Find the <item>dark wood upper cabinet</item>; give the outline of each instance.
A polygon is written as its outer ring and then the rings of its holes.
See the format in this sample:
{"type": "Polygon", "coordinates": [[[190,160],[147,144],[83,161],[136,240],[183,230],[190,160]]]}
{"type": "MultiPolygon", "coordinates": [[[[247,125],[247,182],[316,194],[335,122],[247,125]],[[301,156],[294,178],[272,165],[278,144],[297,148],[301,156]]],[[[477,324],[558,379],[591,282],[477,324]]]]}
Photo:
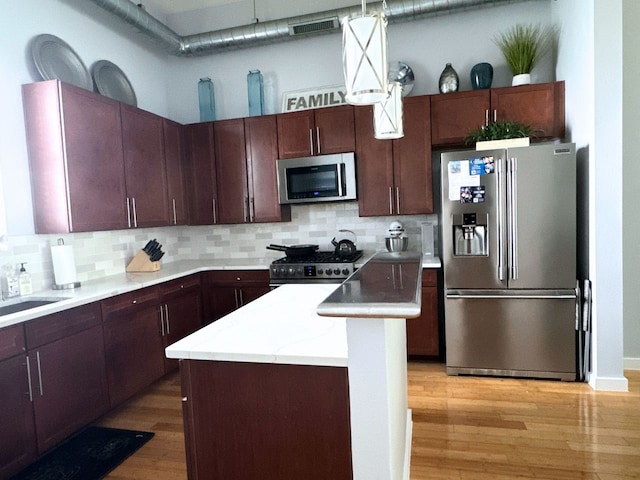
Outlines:
{"type": "Polygon", "coordinates": [[[22,90],[36,232],[40,234],[112,230],[127,228],[125,177],[119,103],[108,98],[56,80],[23,85],[22,90]]]}
{"type": "Polygon", "coordinates": [[[170,224],[169,200],[168,202],[163,127],[163,118],[156,115],[121,103],[121,116],[128,213],[128,224],[131,228],[161,226],[166,226],[170,224]]]}
{"type": "Polygon", "coordinates": [[[170,223],[173,225],[184,225],[188,223],[188,210],[185,192],[185,175],[186,171],[184,151],[183,129],[180,124],[164,119],[163,125],[164,137],[164,146],[167,176],[167,186],[170,216],[170,223]]]}
{"type": "Polygon", "coordinates": [[[189,224],[194,225],[208,225],[217,223],[217,200],[214,143],[213,122],[185,125],[184,130],[185,146],[187,161],[187,177],[186,181],[189,210],[189,224]]]}
{"type": "Polygon", "coordinates": [[[355,150],[355,141],[354,110],[351,105],[341,105],[341,106],[285,113],[277,115],[278,146],[279,158],[293,158],[327,154],[351,152],[355,150]]]}
{"type": "Polygon", "coordinates": [[[377,140],[374,136],[372,107],[359,107],[355,109],[356,127],[356,159],[357,163],[359,211],[360,216],[372,216],[433,213],[430,126],[430,105],[428,96],[403,98],[404,124],[404,137],[394,140],[377,140]]]}
{"type": "Polygon", "coordinates": [[[534,137],[539,138],[563,138],[565,134],[565,82],[526,85],[515,87],[496,88],[491,90],[491,108],[495,113],[495,117],[499,120],[512,120],[531,125],[534,129],[534,137]]]}
{"type": "Polygon", "coordinates": [[[214,122],[215,164],[216,168],[218,209],[218,223],[241,223],[249,221],[249,199],[247,183],[247,175],[245,142],[244,119],[223,120],[214,122]]]}
{"type": "Polygon", "coordinates": [[[270,114],[269,116],[251,117],[245,118],[246,159],[247,163],[247,179],[248,185],[250,218],[252,222],[285,222],[291,220],[290,205],[279,205],[276,161],[278,157],[277,127],[276,116],[270,114]]]}
{"type": "Polygon", "coordinates": [[[563,138],[565,134],[564,81],[550,83],[538,84],[441,94],[431,96],[431,113],[432,119],[431,128],[433,145],[442,146],[463,146],[465,138],[470,131],[494,121],[509,120],[521,122],[533,126],[535,138],[563,138]]]}

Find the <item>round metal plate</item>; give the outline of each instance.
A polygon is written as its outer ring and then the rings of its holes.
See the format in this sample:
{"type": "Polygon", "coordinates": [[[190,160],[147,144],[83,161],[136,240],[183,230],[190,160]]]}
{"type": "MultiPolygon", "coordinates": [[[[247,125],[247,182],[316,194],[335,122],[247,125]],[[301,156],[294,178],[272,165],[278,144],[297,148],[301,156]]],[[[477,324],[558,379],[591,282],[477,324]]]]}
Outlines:
{"type": "Polygon", "coordinates": [[[130,82],[122,70],[118,66],[111,62],[106,60],[101,60],[92,65],[91,70],[96,89],[99,93],[103,95],[130,105],[137,106],[137,101],[135,93],[130,82]]]}
{"type": "Polygon", "coordinates": [[[80,58],[72,48],[65,42],[56,36],[48,34],[42,34],[33,38],[31,45],[31,52],[33,61],[36,68],[43,80],[49,80],[56,79],[89,90],[93,90],[92,80],[88,70],[80,58]]]}

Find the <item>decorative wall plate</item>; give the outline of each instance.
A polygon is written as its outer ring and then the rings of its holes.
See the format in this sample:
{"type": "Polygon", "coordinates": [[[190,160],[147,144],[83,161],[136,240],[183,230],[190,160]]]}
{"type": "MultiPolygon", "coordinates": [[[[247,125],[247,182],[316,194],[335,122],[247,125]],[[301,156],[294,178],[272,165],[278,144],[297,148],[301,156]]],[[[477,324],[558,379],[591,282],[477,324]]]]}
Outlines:
{"type": "Polygon", "coordinates": [[[115,64],[107,60],[101,60],[92,65],[91,70],[96,89],[100,94],[133,106],[137,106],[137,101],[135,93],[131,84],[124,72],[115,64]]]}
{"type": "Polygon", "coordinates": [[[93,90],[93,86],[90,74],[83,62],[74,50],[65,42],[61,39],[53,35],[47,34],[42,34],[33,38],[31,42],[31,49],[32,59],[37,70],[43,80],[49,80],[56,79],[89,90],[93,90]]]}

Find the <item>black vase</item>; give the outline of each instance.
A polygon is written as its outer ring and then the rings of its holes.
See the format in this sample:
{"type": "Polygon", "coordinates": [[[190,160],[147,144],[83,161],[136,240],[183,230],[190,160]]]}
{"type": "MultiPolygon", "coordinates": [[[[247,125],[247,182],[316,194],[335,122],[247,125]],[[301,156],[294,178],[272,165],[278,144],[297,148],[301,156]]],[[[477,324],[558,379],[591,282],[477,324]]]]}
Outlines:
{"type": "Polygon", "coordinates": [[[471,85],[473,89],[487,89],[491,87],[493,75],[493,68],[491,64],[487,63],[478,63],[472,67],[470,74],[471,85]]]}
{"type": "Polygon", "coordinates": [[[439,89],[441,93],[445,93],[454,92],[458,91],[459,83],[459,78],[457,73],[450,63],[447,63],[444,69],[441,74],[439,81],[439,89]]]}

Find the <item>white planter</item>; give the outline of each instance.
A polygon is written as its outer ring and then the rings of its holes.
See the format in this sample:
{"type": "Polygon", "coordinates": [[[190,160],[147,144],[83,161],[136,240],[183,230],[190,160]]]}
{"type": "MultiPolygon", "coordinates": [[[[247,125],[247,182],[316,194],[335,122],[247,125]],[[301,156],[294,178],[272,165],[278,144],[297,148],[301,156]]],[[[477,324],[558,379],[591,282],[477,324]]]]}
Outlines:
{"type": "Polygon", "coordinates": [[[512,80],[512,86],[517,86],[521,85],[530,84],[531,82],[531,75],[528,73],[524,74],[515,75],[512,80]]]}
{"type": "Polygon", "coordinates": [[[499,149],[511,148],[520,147],[526,147],[530,145],[530,137],[524,137],[522,138],[518,138],[497,140],[485,141],[480,141],[476,142],[476,151],[499,149]]]}

